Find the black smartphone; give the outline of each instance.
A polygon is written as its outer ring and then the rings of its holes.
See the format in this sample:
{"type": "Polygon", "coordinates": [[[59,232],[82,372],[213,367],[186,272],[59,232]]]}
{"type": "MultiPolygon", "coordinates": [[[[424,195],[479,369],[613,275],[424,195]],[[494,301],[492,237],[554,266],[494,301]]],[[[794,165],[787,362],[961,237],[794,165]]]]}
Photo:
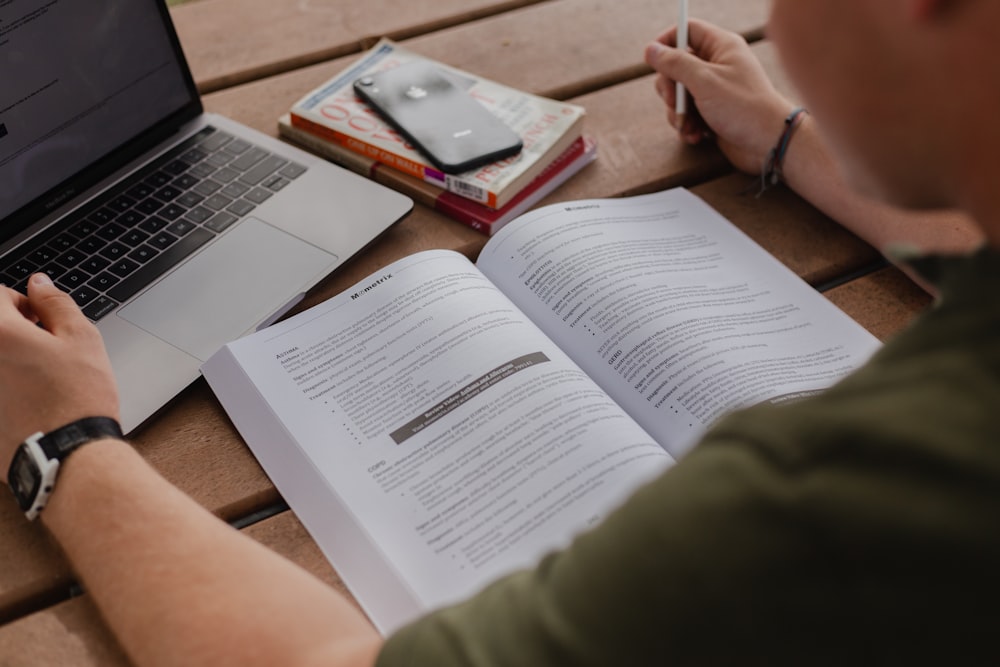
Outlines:
{"type": "Polygon", "coordinates": [[[490,111],[449,79],[447,74],[429,62],[415,61],[387,71],[363,77],[354,82],[355,93],[428,158],[433,165],[447,173],[460,173],[517,154],[524,147],[521,138],[490,111]]]}

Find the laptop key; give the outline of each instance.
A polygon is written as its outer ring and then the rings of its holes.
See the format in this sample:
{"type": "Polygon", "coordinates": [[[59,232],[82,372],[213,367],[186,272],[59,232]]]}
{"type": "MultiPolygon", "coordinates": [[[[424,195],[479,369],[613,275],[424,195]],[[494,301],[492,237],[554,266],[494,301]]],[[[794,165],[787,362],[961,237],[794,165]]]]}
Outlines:
{"type": "Polygon", "coordinates": [[[152,237],[148,242],[148,244],[159,250],[164,250],[173,244],[177,239],[177,237],[167,232],[162,232],[152,237]]]}
{"type": "Polygon", "coordinates": [[[221,190],[221,194],[235,199],[241,196],[249,190],[251,186],[235,181],[230,183],[221,190]]]}
{"type": "Polygon", "coordinates": [[[241,173],[228,167],[225,167],[215,172],[212,177],[215,180],[223,183],[227,183],[237,178],[241,173]]]}
{"type": "Polygon", "coordinates": [[[117,276],[123,278],[134,272],[141,265],[127,258],[122,258],[108,266],[108,271],[117,276]]]}
{"type": "Polygon", "coordinates": [[[251,146],[250,142],[240,139],[235,139],[225,146],[226,151],[239,155],[248,150],[251,146]]]}
{"type": "Polygon", "coordinates": [[[254,205],[244,200],[240,199],[233,202],[226,210],[238,216],[244,216],[255,208],[254,205]]]}
{"type": "Polygon", "coordinates": [[[199,162],[207,157],[209,153],[199,148],[194,148],[181,155],[181,159],[191,165],[199,162]]]}
{"type": "Polygon", "coordinates": [[[289,179],[295,179],[307,171],[307,167],[296,163],[290,163],[279,172],[279,174],[289,179]]]}
{"type": "Polygon", "coordinates": [[[141,202],[136,206],[136,210],[147,216],[155,213],[162,208],[164,204],[156,199],[150,198],[141,202]]]}
{"type": "Polygon", "coordinates": [[[198,178],[206,178],[215,172],[217,168],[205,162],[196,165],[190,169],[188,173],[198,178]]]}
{"type": "Polygon", "coordinates": [[[182,190],[188,190],[200,182],[201,179],[189,173],[183,174],[173,181],[171,185],[182,190]]]}
{"type": "Polygon", "coordinates": [[[223,187],[222,184],[210,179],[200,182],[191,191],[207,197],[212,195],[223,187]]]}
{"type": "Polygon", "coordinates": [[[215,234],[199,228],[181,239],[120,283],[108,291],[108,296],[120,302],[128,299],[213,238],[215,234]]]}
{"type": "Polygon", "coordinates": [[[122,195],[110,202],[108,206],[113,210],[119,213],[125,212],[137,203],[136,200],[124,195],[122,195]]]}
{"type": "Polygon", "coordinates": [[[86,255],[75,248],[71,248],[56,258],[56,262],[68,268],[73,268],[80,264],[86,257],[86,255]]]}
{"type": "Polygon", "coordinates": [[[108,222],[115,218],[117,214],[115,211],[107,208],[103,208],[94,212],[88,216],[88,220],[99,226],[108,222]]]}
{"type": "Polygon", "coordinates": [[[182,215],[186,212],[186,209],[176,204],[169,204],[158,212],[160,216],[168,220],[174,220],[182,215]]]}
{"type": "Polygon", "coordinates": [[[215,232],[220,233],[230,226],[230,225],[238,220],[238,217],[230,213],[224,211],[217,214],[204,224],[205,227],[215,232]]]}
{"type": "Polygon", "coordinates": [[[90,236],[79,243],[78,248],[79,251],[89,254],[96,253],[105,246],[107,242],[95,236],[90,236]]]}
{"type": "Polygon", "coordinates": [[[45,273],[54,281],[55,281],[68,271],[67,268],[55,263],[50,263],[38,270],[45,273]]]}
{"type": "Polygon", "coordinates": [[[68,231],[80,239],[90,235],[98,229],[100,225],[88,219],[78,222],[68,231]]]}
{"type": "Polygon", "coordinates": [[[164,202],[172,201],[182,194],[181,190],[171,185],[168,185],[158,190],[154,195],[158,199],[164,202]]]}
{"type": "Polygon", "coordinates": [[[196,224],[183,218],[176,221],[167,227],[167,231],[176,235],[177,236],[183,236],[196,228],[196,224]]]}
{"type": "Polygon", "coordinates": [[[126,228],[116,223],[112,222],[105,225],[99,229],[96,233],[97,236],[107,241],[112,241],[116,239],[127,231],[126,228]]]}
{"type": "Polygon", "coordinates": [[[233,200],[220,194],[216,194],[204,201],[203,204],[210,209],[217,211],[224,209],[231,204],[233,200]]]}
{"type": "Polygon", "coordinates": [[[256,204],[260,204],[262,203],[272,196],[272,193],[265,189],[261,188],[255,188],[249,192],[245,196],[246,199],[256,204]]]}
{"type": "Polygon", "coordinates": [[[41,265],[51,261],[56,257],[57,253],[50,248],[43,246],[28,255],[27,260],[37,265],[41,265]]]}
{"type": "MultiPolygon", "coordinates": [[[[270,155],[270,153],[260,148],[254,147],[249,150],[232,162],[229,166],[242,172],[250,169],[270,155]]],[[[231,148],[232,144],[226,148],[231,148]]]]}
{"type": "Polygon", "coordinates": [[[165,228],[170,222],[158,217],[152,217],[140,223],[139,228],[151,234],[153,234],[165,228]]]}
{"type": "Polygon", "coordinates": [[[77,238],[68,232],[64,232],[53,239],[50,245],[60,251],[66,251],[71,249],[74,247],[78,240],[77,238]]]}
{"type": "Polygon", "coordinates": [[[98,255],[89,258],[85,261],[81,263],[79,268],[91,275],[98,274],[110,264],[110,260],[107,259],[98,255]]]}
{"type": "Polygon", "coordinates": [[[173,175],[158,171],[146,178],[143,182],[155,188],[163,187],[173,180],[173,175]]]}
{"type": "Polygon", "coordinates": [[[143,220],[146,216],[138,211],[132,210],[122,214],[115,222],[127,227],[133,227],[143,220]]]}
{"type": "Polygon", "coordinates": [[[114,261],[126,255],[130,249],[121,243],[115,242],[101,250],[99,254],[109,260],[114,261]]]}
{"type": "Polygon", "coordinates": [[[177,203],[180,205],[190,209],[198,205],[200,202],[204,200],[204,197],[193,192],[186,192],[177,199],[177,203]]]}
{"type": "Polygon", "coordinates": [[[63,275],[55,283],[67,291],[71,291],[85,284],[91,276],[79,269],[75,269],[63,275]]]}
{"type": "Polygon", "coordinates": [[[139,229],[131,229],[118,240],[133,248],[139,245],[150,237],[151,235],[139,229]]]}
{"type": "Polygon", "coordinates": [[[130,188],[127,192],[128,195],[138,201],[144,199],[150,195],[155,191],[155,188],[143,182],[140,182],[130,188]]]}
{"type": "Polygon", "coordinates": [[[143,264],[151,260],[159,251],[151,246],[145,244],[138,247],[128,254],[128,257],[141,264],[143,264]]]}
{"type": "Polygon", "coordinates": [[[173,175],[173,176],[177,176],[186,171],[191,166],[188,162],[178,159],[163,167],[163,171],[173,175]]]}
{"type": "Polygon", "coordinates": [[[104,272],[88,280],[86,284],[100,291],[105,291],[119,282],[120,278],[108,272],[104,272]]]}
{"type": "Polygon", "coordinates": [[[18,261],[5,269],[5,272],[17,280],[25,279],[38,269],[38,265],[25,261],[18,261]]]}
{"type": "Polygon", "coordinates": [[[103,295],[94,299],[90,304],[83,308],[84,315],[95,322],[113,311],[119,304],[119,303],[103,295]]]}
{"type": "Polygon", "coordinates": [[[223,131],[215,131],[197,145],[209,152],[213,152],[217,150],[228,143],[233,140],[233,136],[223,131]]]}
{"type": "Polygon", "coordinates": [[[69,293],[78,306],[82,308],[101,295],[98,292],[92,288],[86,285],[83,285],[69,293]]]}
{"type": "Polygon", "coordinates": [[[197,224],[200,224],[212,216],[213,212],[209,209],[202,206],[198,206],[188,211],[184,217],[189,220],[197,224]]]}
{"type": "Polygon", "coordinates": [[[236,156],[226,153],[219,152],[209,156],[202,164],[206,164],[213,167],[222,168],[226,167],[234,158],[236,156]]]}
{"type": "Polygon", "coordinates": [[[279,177],[273,177],[263,184],[271,190],[276,192],[279,191],[289,184],[291,182],[289,180],[279,177]]]}
{"type": "Polygon", "coordinates": [[[256,185],[287,163],[284,159],[274,156],[269,156],[242,176],[239,180],[250,185],[256,185]]]}

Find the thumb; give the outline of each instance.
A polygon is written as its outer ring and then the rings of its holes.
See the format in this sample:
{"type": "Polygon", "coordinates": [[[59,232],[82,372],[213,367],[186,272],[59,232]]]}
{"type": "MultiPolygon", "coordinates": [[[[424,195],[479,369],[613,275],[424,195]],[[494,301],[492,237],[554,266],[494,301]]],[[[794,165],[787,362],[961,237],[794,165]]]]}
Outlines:
{"type": "Polygon", "coordinates": [[[672,81],[678,81],[690,87],[691,83],[697,78],[707,64],[695,55],[666,45],[658,41],[654,41],[647,45],[645,52],[645,60],[647,64],[660,74],[672,81]]]}
{"type": "Polygon", "coordinates": [[[54,285],[50,277],[44,273],[35,273],[29,280],[27,289],[29,306],[41,325],[47,330],[53,333],[81,319],[85,319],[76,303],[71,296],[54,285]]]}

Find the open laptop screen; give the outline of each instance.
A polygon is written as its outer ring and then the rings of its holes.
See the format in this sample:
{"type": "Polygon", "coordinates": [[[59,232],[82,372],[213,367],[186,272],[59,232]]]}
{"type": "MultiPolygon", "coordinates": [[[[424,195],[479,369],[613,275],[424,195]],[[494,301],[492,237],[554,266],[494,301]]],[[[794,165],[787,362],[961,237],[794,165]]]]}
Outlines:
{"type": "Polygon", "coordinates": [[[11,221],[7,217],[33,203],[41,209],[51,208],[72,196],[81,187],[88,187],[107,174],[90,173],[89,183],[80,183],[78,177],[96,170],[93,165],[158,124],[199,102],[161,0],[0,0],[0,143],[0,242],[24,226],[23,220],[11,221]]]}

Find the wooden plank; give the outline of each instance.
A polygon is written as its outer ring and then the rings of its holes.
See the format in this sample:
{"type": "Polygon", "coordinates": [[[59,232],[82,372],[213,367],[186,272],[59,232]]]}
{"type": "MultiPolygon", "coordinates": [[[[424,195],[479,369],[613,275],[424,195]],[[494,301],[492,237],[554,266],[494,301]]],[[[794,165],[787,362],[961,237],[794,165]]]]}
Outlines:
{"type": "MultiPolygon", "coordinates": [[[[517,68],[546,79],[566,80],[568,71],[575,74],[557,91],[563,98],[581,93],[580,81],[591,89],[648,72],[642,62],[642,46],[677,18],[677,0],[620,0],[612,4],[599,0],[436,0],[432,3],[403,0],[372,0],[362,3],[339,0],[304,0],[295,4],[260,0],[204,0],[173,7],[172,14],[195,79],[203,93],[214,91],[360,51],[381,35],[401,40],[425,33],[444,49],[431,55],[459,63],[487,77],[517,68]],[[458,26],[460,51],[449,50],[450,26],[458,26]],[[477,41],[469,42],[466,36],[470,28],[476,29],[477,41]]],[[[702,0],[696,15],[749,35],[759,34],[767,16],[767,0],[702,0]]]]}
{"type": "Polygon", "coordinates": [[[829,299],[881,340],[885,341],[909,326],[916,317],[931,305],[933,299],[898,269],[889,267],[841,286],[824,293],[829,299]]]}
{"type": "MultiPolygon", "coordinates": [[[[561,99],[566,99],[649,73],[650,69],[642,62],[645,45],[678,19],[678,0],[619,0],[613,3],[602,0],[557,0],[494,17],[490,19],[409,40],[407,46],[436,59],[501,82],[508,81],[518,87],[561,99]]],[[[745,35],[757,34],[766,21],[770,2],[766,0],[699,0],[695,15],[745,35]]]]}
{"type": "MultiPolygon", "coordinates": [[[[11,667],[39,667],[58,664],[82,667],[125,667],[131,664],[123,654],[89,598],[84,596],[57,605],[0,628],[0,655],[6,656],[3,665],[11,667]]],[[[884,341],[908,326],[931,302],[931,298],[896,268],[887,268],[827,292],[827,298],[884,341]]],[[[298,564],[354,601],[341,580],[292,512],[285,513],[245,529],[247,534],[298,564]]]]}
{"type": "MultiPolygon", "coordinates": [[[[49,667],[53,665],[72,665],[76,667],[125,667],[132,664],[124,654],[90,598],[85,595],[62,603],[4,626],[0,626],[0,662],[5,667],[49,667]]],[[[244,532],[273,550],[298,564],[328,585],[333,586],[353,601],[342,581],[334,571],[293,513],[287,512],[247,528],[244,532]]]]}
{"type": "Polygon", "coordinates": [[[372,36],[383,35],[403,39],[538,2],[543,0],[429,0],[421,2],[410,0],[367,0],[363,3],[340,0],[301,0],[295,3],[270,0],[203,0],[172,7],[171,13],[196,82],[203,92],[216,90],[362,50],[372,36]]]}
{"type": "MultiPolygon", "coordinates": [[[[551,197],[550,201],[648,192],[679,184],[694,184],[728,168],[718,151],[712,149],[683,146],[663,120],[663,105],[652,91],[652,77],[644,77],[575,99],[589,110],[588,126],[601,144],[601,158],[551,197]]],[[[133,438],[136,447],[162,474],[211,510],[227,518],[243,515],[278,499],[275,490],[242,443],[205,384],[199,380],[133,438]]],[[[695,190],[803,277],[816,283],[863,265],[875,256],[873,251],[789,193],[776,189],[760,200],[743,194],[745,180],[737,175],[695,190]]],[[[71,579],[68,567],[36,527],[26,525],[9,506],[0,507],[0,617],[21,614],[63,592],[71,579]]],[[[462,248],[474,254],[486,239],[468,228],[421,207],[378,242],[311,291],[302,308],[338,292],[397,258],[428,248],[462,248]]],[[[209,107],[273,133],[275,120],[302,89],[284,95],[274,92],[298,75],[287,75],[207,96],[209,107]]]]}

